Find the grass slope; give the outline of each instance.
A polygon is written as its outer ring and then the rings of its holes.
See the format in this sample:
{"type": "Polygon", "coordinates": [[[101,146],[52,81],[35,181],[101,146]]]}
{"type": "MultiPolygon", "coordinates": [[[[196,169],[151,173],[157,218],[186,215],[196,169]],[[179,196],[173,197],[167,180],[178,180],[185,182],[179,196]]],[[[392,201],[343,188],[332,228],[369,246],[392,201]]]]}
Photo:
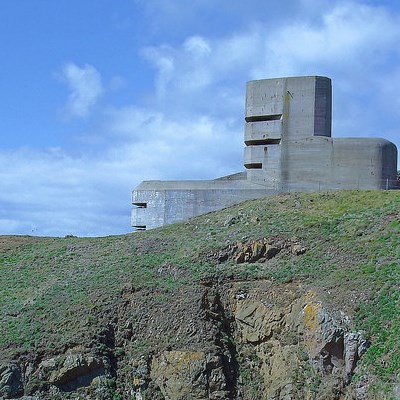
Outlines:
{"type": "Polygon", "coordinates": [[[375,391],[383,393],[395,384],[400,366],[400,318],[399,314],[400,272],[400,191],[344,191],[335,193],[301,194],[285,195],[247,202],[221,211],[192,219],[188,222],[150,231],[120,236],[96,238],[52,238],[0,236],[0,354],[3,362],[30,354],[57,354],[77,344],[89,343],[102,315],[110,313],[120,300],[120,294],[124,287],[159,289],[167,292],[211,276],[221,279],[246,279],[271,278],[280,282],[299,281],[317,290],[326,302],[354,317],[355,329],[363,330],[372,341],[372,345],[362,360],[362,371],[375,376],[375,391]],[[302,257],[277,259],[270,263],[239,264],[219,263],[211,255],[237,241],[265,238],[297,239],[308,250],[302,257]],[[166,269],[174,272],[166,275],[160,272],[166,269]]]}

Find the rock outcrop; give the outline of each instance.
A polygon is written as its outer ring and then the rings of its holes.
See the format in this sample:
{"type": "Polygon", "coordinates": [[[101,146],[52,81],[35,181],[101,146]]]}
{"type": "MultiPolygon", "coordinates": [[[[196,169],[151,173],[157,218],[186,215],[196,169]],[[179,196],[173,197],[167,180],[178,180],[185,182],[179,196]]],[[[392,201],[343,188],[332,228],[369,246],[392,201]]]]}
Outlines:
{"type": "Polygon", "coordinates": [[[365,399],[365,385],[347,390],[358,361],[369,345],[360,332],[351,331],[348,318],[341,313],[327,308],[314,292],[307,292],[294,284],[277,285],[269,281],[239,281],[221,285],[211,280],[191,296],[193,300],[183,305],[172,302],[164,310],[164,320],[170,321],[170,327],[163,326],[163,334],[170,337],[162,346],[162,338],[148,336],[161,316],[155,310],[147,309],[148,321],[140,319],[141,325],[128,316],[137,306],[140,297],[125,291],[122,295],[130,299],[118,312],[126,321],[114,327],[112,346],[101,356],[97,350],[79,346],[55,357],[44,358],[38,364],[2,366],[0,370],[0,392],[3,399],[17,398],[25,394],[25,399],[90,399],[168,399],[173,400],[200,399],[259,399],[283,400],[340,399],[365,399]],[[141,352],[136,350],[140,336],[159,345],[149,346],[141,352]],[[113,368],[112,357],[116,360],[113,368]]]}
{"type": "Polygon", "coordinates": [[[0,365],[0,396],[4,396],[6,398],[17,397],[23,393],[23,387],[22,380],[21,369],[18,365],[12,364],[10,365],[0,365]]]}
{"type": "Polygon", "coordinates": [[[300,255],[306,253],[306,248],[298,242],[295,237],[290,240],[277,237],[270,237],[261,239],[242,241],[229,245],[225,248],[215,253],[211,254],[211,258],[215,259],[219,262],[233,261],[237,264],[261,262],[265,262],[275,257],[283,250],[287,251],[295,255],[300,255]]]}
{"type": "Polygon", "coordinates": [[[237,347],[242,354],[241,369],[257,367],[259,378],[263,383],[261,386],[268,399],[312,399],[317,387],[321,396],[322,389],[318,387],[323,380],[323,392],[326,399],[338,399],[343,396],[359,359],[368,345],[359,332],[351,332],[344,319],[338,320],[317,300],[315,294],[307,293],[298,297],[286,288],[280,295],[271,286],[269,293],[257,293],[251,290],[244,297],[242,290],[233,307],[236,324],[235,336],[239,344],[237,347]],[[280,304],[276,304],[276,299],[280,299],[280,304]]]}
{"type": "MultiPolygon", "coordinates": [[[[57,369],[53,369],[49,377],[49,383],[65,391],[70,391],[75,390],[80,387],[88,386],[93,383],[94,379],[105,375],[105,369],[102,361],[90,356],[79,353],[71,353],[66,355],[66,356],[62,362],[61,367],[57,369]]],[[[52,364],[55,366],[60,364],[60,360],[50,360],[45,361],[47,365],[52,364]]]]}

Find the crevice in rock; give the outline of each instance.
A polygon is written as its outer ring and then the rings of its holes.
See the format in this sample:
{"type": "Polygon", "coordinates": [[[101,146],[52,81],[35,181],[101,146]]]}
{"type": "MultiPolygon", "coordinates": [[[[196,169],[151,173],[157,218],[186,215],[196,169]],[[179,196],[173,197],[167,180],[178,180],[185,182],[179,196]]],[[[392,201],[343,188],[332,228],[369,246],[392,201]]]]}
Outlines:
{"type": "Polygon", "coordinates": [[[344,339],[342,335],[334,340],[328,342],[320,352],[322,364],[323,373],[328,373],[328,374],[332,373],[335,368],[341,368],[343,363],[344,349],[344,339]]]}
{"type": "MultiPolygon", "coordinates": [[[[217,289],[207,289],[203,295],[201,307],[205,313],[205,319],[209,321],[213,324],[215,330],[214,335],[214,343],[217,347],[220,361],[226,384],[225,390],[226,390],[227,399],[235,399],[237,392],[237,382],[239,366],[237,359],[236,345],[233,339],[233,317],[229,313],[224,306],[219,293],[217,289]]],[[[211,364],[206,367],[208,389],[210,392],[210,378],[212,370],[216,366],[211,364]]]]}
{"type": "Polygon", "coordinates": [[[112,377],[116,377],[118,368],[117,363],[117,358],[114,353],[116,346],[116,340],[115,329],[114,325],[110,323],[106,325],[104,329],[98,333],[96,340],[99,344],[98,350],[99,356],[102,356],[106,373],[112,377]]]}

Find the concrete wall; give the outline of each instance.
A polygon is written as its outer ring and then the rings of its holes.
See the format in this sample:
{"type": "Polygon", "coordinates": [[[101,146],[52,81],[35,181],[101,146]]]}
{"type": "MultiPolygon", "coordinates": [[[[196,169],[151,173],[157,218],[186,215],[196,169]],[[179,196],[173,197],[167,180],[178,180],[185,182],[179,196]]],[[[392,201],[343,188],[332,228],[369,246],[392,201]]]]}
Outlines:
{"type": "Polygon", "coordinates": [[[132,202],[134,206],[132,213],[132,226],[138,229],[150,229],[186,220],[191,217],[203,214],[209,212],[219,210],[228,206],[239,203],[250,198],[261,198],[275,193],[265,188],[254,185],[246,180],[237,180],[219,179],[208,181],[145,181],[134,190],[132,202]]]}
{"type": "Polygon", "coordinates": [[[290,142],[283,163],[286,169],[284,182],[290,190],[306,191],[352,189],[379,189],[392,188],[396,182],[395,177],[397,154],[396,147],[390,142],[384,139],[368,138],[343,138],[337,139],[318,137],[313,137],[302,140],[290,142]]]}
{"type": "Polygon", "coordinates": [[[245,143],[244,164],[248,171],[249,179],[264,185],[276,187],[288,185],[287,176],[288,166],[284,163],[288,156],[289,141],[297,141],[315,136],[331,137],[331,82],[330,78],[313,76],[314,77],[304,77],[282,78],[253,81],[247,83],[246,97],[245,136],[245,143]]]}
{"type": "Polygon", "coordinates": [[[298,139],[316,135],[317,136],[331,136],[331,79],[324,77],[313,76],[311,77],[300,77],[272,79],[251,81],[247,83],[246,92],[246,112],[245,119],[246,123],[253,122],[265,122],[277,120],[281,120],[282,124],[281,132],[281,136],[294,136],[298,139]]]}
{"type": "Polygon", "coordinates": [[[332,89],[330,78],[313,76],[307,77],[280,78],[247,82],[245,115],[244,150],[244,165],[247,171],[214,180],[204,181],[144,181],[133,192],[132,226],[138,229],[149,229],[185,220],[191,217],[226,207],[248,199],[258,198],[282,192],[293,191],[314,191],[348,189],[388,189],[396,186],[397,150],[394,144],[384,139],[370,138],[331,138],[332,89]]]}

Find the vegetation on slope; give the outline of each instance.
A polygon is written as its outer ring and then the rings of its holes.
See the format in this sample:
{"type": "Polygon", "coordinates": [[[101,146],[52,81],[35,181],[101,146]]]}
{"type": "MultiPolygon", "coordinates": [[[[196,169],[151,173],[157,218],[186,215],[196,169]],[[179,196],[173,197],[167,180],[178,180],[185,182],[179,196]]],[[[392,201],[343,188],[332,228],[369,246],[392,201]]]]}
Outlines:
{"type": "Polygon", "coordinates": [[[83,342],[90,343],[102,319],[110,317],[123,290],[156,289],[163,293],[171,292],[201,280],[213,278],[218,280],[253,279],[267,278],[282,282],[299,281],[326,295],[326,301],[354,318],[354,328],[365,332],[372,344],[363,358],[359,375],[367,373],[375,377],[374,390],[378,393],[389,393],[395,384],[399,384],[400,358],[400,303],[400,191],[345,191],[336,193],[294,194],[245,202],[218,212],[195,218],[187,222],[149,231],[119,236],[95,238],[81,238],[70,236],[64,238],[16,237],[0,236],[0,363],[34,354],[57,354],[83,342]],[[299,241],[307,250],[304,256],[296,258],[281,257],[269,263],[220,263],[214,255],[235,243],[262,238],[275,238],[299,241]]]}

